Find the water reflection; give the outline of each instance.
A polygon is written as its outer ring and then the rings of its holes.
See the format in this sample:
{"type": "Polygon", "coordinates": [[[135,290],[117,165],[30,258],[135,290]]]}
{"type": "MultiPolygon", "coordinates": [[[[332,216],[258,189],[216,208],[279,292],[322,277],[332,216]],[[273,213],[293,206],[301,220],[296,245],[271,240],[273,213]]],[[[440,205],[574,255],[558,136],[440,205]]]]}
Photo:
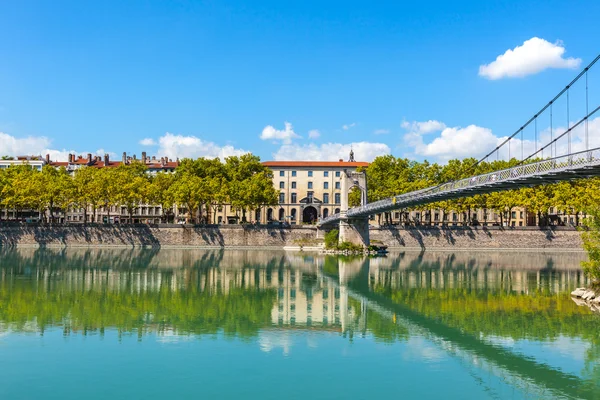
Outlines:
{"type": "Polygon", "coordinates": [[[597,389],[600,376],[600,318],[571,301],[568,294],[573,288],[587,283],[579,267],[582,253],[434,253],[399,253],[386,258],[369,259],[253,251],[229,251],[114,249],[5,249],[0,251],[0,335],[27,333],[45,334],[50,328],[61,328],[66,338],[75,334],[102,335],[114,329],[121,335],[136,335],[142,341],[147,334],[157,334],[163,342],[216,335],[256,342],[265,353],[279,347],[287,355],[292,345],[289,333],[334,332],[350,342],[366,336],[379,342],[406,344],[405,360],[438,363],[449,357],[487,385],[490,380],[483,375],[494,376],[529,395],[545,396],[587,397],[597,389]]]}

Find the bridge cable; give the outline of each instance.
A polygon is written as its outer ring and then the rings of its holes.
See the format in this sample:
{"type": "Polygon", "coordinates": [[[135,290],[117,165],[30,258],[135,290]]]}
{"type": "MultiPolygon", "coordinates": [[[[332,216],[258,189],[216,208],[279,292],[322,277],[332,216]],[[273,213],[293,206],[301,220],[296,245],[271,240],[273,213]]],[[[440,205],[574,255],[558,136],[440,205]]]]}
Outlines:
{"type": "MultiPolygon", "coordinates": [[[[551,142],[549,143],[553,143],[553,107],[551,104],[550,109],[550,124],[551,142]]],[[[553,158],[556,154],[553,153],[553,149],[552,145],[550,149],[551,151],[551,158],[553,158]]],[[[556,150],[555,146],[554,149],[555,150],[556,150]]]]}
{"type": "Polygon", "coordinates": [[[567,90],[567,127],[569,131],[568,138],[568,154],[571,154],[571,140],[570,121],[570,115],[569,100],[569,96],[570,90],[567,90]]]}
{"type": "MultiPolygon", "coordinates": [[[[585,80],[586,82],[586,115],[588,112],[588,103],[589,105],[588,96],[588,72],[586,68],[585,80]]],[[[586,151],[589,150],[589,145],[588,126],[588,121],[586,118],[585,125],[585,135],[586,147],[586,151]]]]}
{"type": "Polygon", "coordinates": [[[486,159],[501,147],[505,145],[508,141],[519,133],[520,129],[525,127],[535,120],[535,118],[543,113],[546,109],[551,108],[552,110],[552,104],[559,98],[575,83],[583,76],[587,74],[587,72],[600,58],[600,54],[598,54],[588,65],[585,69],[580,72],[568,85],[564,88],[549,102],[543,107],[532,117],[518,130],[512,134],[509,138],[506,139],[493,150],[491,151],[474,164],[471,168],[474,168],[486,159]]]}
{"type": "Polygon", "coordinates": [[[526,161],[530,159],[535,156],[538,152],[542,151],[549,146],[552,148],[553,143],[555,145],[557,144],[555,143],[565,135],[571,132],[583,123],[589,120],[590,116],[591,117],[599,111],[600,111],[600,105],[591,112],[577,122],[567,130],[555,138],[550,142],[544,146],[540,148],[537,152],[532,154],[515,166],[522,165],[526,161]]]}

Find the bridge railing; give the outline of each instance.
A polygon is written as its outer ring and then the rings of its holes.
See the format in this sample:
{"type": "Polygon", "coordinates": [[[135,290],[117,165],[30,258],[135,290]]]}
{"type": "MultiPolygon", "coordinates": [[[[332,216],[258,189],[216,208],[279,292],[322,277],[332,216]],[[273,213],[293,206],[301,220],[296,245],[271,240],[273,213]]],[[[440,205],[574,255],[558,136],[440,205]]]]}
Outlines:
{"type": "MultiPolygon", "coordinates": [[[[347,217],[362,217],[390,210],[421,203],[427,203],[442,200],[445,194],[455,194],[464,192],[464,196],[468,196],[470,190],[475,189],[490,188],[489,192],[493,192],[511,185],[517,188],[521,186],[518,181],[525,178],[538,176],[542,177],[552,175],[564,171],[584,169],[588,166],[600,164],[600,147],[595,149],[583,151],[527,164],[520,165],[503,170],[492,172],[458,180],[388,198],[347,210],[347,217]]],[[[340,219],[340,214],[334,214],[319,221],[319,225],[335,222],[340,219]]]]}

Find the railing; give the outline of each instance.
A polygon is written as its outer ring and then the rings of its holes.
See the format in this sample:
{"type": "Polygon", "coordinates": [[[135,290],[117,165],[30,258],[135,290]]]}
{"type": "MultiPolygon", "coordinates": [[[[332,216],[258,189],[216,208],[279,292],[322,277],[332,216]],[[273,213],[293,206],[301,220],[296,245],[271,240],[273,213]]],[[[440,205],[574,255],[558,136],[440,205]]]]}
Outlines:
{"type": "MultiPolygon", "coordinates": [[[[520,165],[506,169],[475,176],[395,196],[347,210],[346,217],[363,217],[395,209],[438,201],[451,198],[468,196],[470,192],[475,190],[487,193],[524,186],[527,178],[551,176],[553,181],[569,180],[582,177],[577,175],[556,176],[562,172],[575,172],[588,169],[589,167],[600,166],[600,148],[570,154],[532,163],[520,165]]],[[[339,213],[320,220],[318,224],[321,225],[338,221],[341,217],[339,213]]]]}

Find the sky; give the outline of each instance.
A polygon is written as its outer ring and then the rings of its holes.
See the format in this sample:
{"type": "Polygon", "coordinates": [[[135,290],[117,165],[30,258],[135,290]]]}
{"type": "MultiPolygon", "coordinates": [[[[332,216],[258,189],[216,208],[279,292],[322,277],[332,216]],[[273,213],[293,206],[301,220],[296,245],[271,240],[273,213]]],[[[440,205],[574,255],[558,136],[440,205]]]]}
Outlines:
{"type": "MultiPolygon", "coordinates": [[[[386,1],[136,1],[21,1],[0,1],[0,155],[50,155],[53,160],[66,160],[68,153],[120,156],[124,153],[177,157],[222,157],[251,152],[266,160],[335,160],[347,157],[352,146],[357,160],[370,161],[383,154],[442,163],[454,157],[482,156],[519,128],[598,55],[600,1],[386,1]]],[[[569,103],[556,104],[552,122],[546,115],[537,125],[537,136],[531,124],[511,151],[528,153],[585,115],[585,88],[583,81],[571,90],[569,103]]],[[[589,71],[588,110],[600,105],[600,66],[589,71]]],[[[590,145],[600,145],[600,113],[589,120],[590,145]]],[[[574,150],[585,148],[582,125],[573,132],[574,150]]]]}

